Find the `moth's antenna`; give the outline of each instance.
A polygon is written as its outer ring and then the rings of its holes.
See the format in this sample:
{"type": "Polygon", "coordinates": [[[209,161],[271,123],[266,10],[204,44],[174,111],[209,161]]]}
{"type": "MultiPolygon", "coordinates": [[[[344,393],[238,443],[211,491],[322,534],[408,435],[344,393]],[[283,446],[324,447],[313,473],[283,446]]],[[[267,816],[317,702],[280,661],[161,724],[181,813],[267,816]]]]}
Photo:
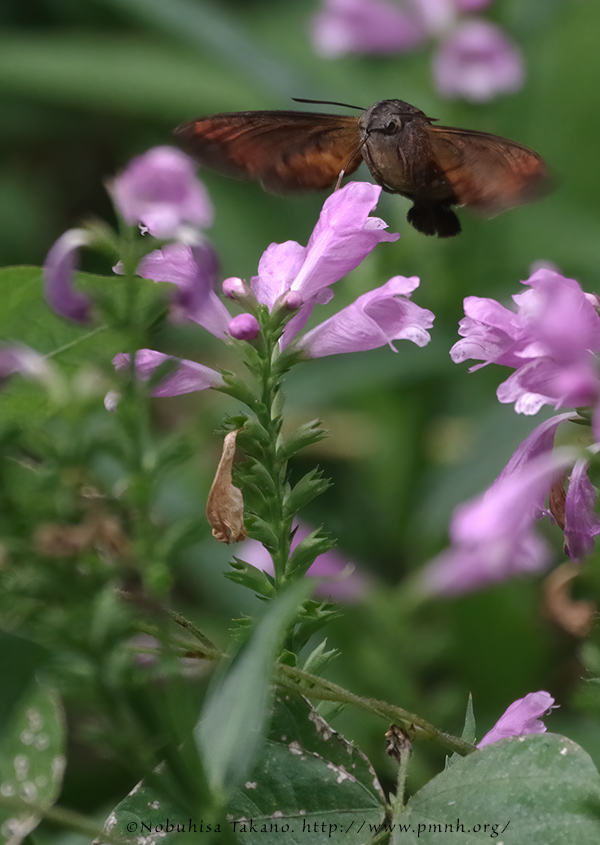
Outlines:
{"type": "Polygon", "coordinates": [[[312,99],[298,98],[292,98],[293,101],[301,103],[305,103],[325,105],[330,105],[343,107],[355,109],[365,111],[363,107],[337,102],[316,100],[312,99]]]}
{"type": "Polygon", "coordinates": [[[353,160],[359,153],[369,136],[366,136],[361,142],[356,149],[351,155],[346,162],[343,168],[340,172],[335,186],[334,191],[337,191],[341,187],[341,183],[345,175],[347,169],[353,160]]]}

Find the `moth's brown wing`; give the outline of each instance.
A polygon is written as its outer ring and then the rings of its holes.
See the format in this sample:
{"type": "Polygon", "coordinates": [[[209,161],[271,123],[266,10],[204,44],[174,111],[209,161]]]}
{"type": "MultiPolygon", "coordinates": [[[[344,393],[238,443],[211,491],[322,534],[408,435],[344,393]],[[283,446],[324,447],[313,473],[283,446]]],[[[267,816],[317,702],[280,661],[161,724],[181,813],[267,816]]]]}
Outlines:
{"type": "Polygon", "coordinates": [[[532,200],[544,193],[548,186],[548,176],[544,160],[531,149],[510,140],[491,134],[441,126],[428,126],[427,130],[433,158],[442,169],[455,194],[458,203],[469,206],[490,216],[532,200]]]}
{"type": "Polygon", "coordinates": [[[175,138],[183,149],[203,164],[218,171],[238,178],[257,181],[267,191],[278,194],[322,189],[332,187],[343,169],[347,173],[355,172],[362,160],[358,119],[354,117],[294,111],[250,111],[199,117],[180,126],[174,131],[175,138]]]}

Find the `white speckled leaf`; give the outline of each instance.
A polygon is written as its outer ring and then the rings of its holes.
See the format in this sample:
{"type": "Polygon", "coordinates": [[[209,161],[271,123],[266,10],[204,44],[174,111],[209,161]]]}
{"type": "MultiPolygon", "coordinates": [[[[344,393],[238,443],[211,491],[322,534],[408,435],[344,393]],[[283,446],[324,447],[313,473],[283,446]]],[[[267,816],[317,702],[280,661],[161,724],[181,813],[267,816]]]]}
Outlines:
{"type": "MultiPolygon", "coordinates": [[[[65,764],[64,749],[64,723],[62,710],[58,697],[54,691],[34,682],[14,709],[0,741],[0,795],[6,798],[34,804],[38,807],[44,808],[52,806],[59,794],[65,764]]],[[[5,845],[17,845],[36,827],[40,820],[39,814],[26,806],[12,808],[0,805],[0,844],[5,845]]]]}
{"type": "Polygon", "coordinates": [[[310,706],[307,701],[296,696],[284,694],[277,699],[267,741],[260,757],[244,787],[236,793],[229,807],[228,817],[238,836],[240,843],[268,845],[309,842],[313,844],[338,841],[351,845],[369,841],[372,837],[371,828],[381,823],[384,813],[384,796],[374,771],[367,758],[329,726],[310,706]]]}
{"type": "Polygon", "coordinates": [[[600,841],[600,776],[589,755],[577,744],[562,736],[547,733],[512,738],[492,744],[456,762],[414,795],[405,812],[395,818],[392,845],[439,845],[443,841],[455,841],[461,845],[480,845],[484,840],[504,845],[560,845],[598,845],[600,841]]]}
{"type": "MultiPolygon", "coordinates": [[[[243,787],[235,792],[227,807],[227,819],[216,832],[215,842],[226,833],[235,834],[235,841],[244,845],[282,845],[332,843],[338,842],[351,845],[370,841],[384,814],[384,796],[368,759],[323,721],[303,698],[284,695],[276,700],[269,732],[261,747],[257,760],[243,787]]],[[[106,824],[106,829],[119,836],[144,837],[144,845],[170,845],[212,841],[215,825],[201,808],[192,820],[186,812],[167,801],[154,790],[140,784],[115,809],[106,824]],[[196,831],[189,829],[195,823],[196,831]]]]}

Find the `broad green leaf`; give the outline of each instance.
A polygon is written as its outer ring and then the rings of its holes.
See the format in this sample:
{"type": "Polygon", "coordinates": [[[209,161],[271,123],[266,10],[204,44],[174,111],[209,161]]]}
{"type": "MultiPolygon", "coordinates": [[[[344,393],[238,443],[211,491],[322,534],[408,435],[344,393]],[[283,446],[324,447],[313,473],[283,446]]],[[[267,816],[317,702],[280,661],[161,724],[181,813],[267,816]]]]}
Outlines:
{"type": "Polygon", "coordinates": [[[551,734],[537,734],[498,741],[457,761],[413,796],[405,812],[395,818],[391,845],[439,845],[443,833],[464,845],[495,839],[505,845],[562,845],[575,841],[580,845],[596,845],[600,840],[600,776],[588,754],[574,742],[562,736],[551,734]]]}
{"type": "Polygon", "coordinates": [[[282,842],[312,844],[340,842],[350,845],[369,841],[383,818],[385,799],[372,766],[364,755],[344,739],[303,699],[297,696],[282,694],[277,699],[268,737],[261,754],[243,787],[236,792],[228,807],[228,816],[242,844],[278,845],[282,842]]]}
{"type": "Polygon", "coordinates": [[[65,743],[63,714],[58,698],[54,691],[34,682],[13,713],[0,741],[0,796],[5,802],[0,801],[0,842],[10,845],[19,845],[38,824],[43,810],[53,805],[59,794],[65,765],[64,748],[65,743]]]}
{"type": "Polygon", "coordinates": [[[331,728],[310,706],[306,700],[297,696],[282,694],[276,698],[270,729],[245,783],[233,792],[226,806],[226,821],[216,822],[207,807],[202,807],[194,818],[164,798],[160,788],[163,772],[159,773],[152,787],[140,783],[112,812],[105,828],[116,835],[148,836],[160,834],[160,842],[169,845],[194,842],[211,840],[209,834],[216,834],[215,841],[226,841],[225,834],[234,835],[236,842],[245,845],[275,845],[300,843],[314,845],[337,842],[352,845],[369,841],[380,824],[384,814],[384,797],[374,771],[366,757],[331,728]]]}
{"type": "MultiPolygon", "coordinates": [[[[58,350],[84,341],[98,334],[98,327],[78,324],[61,318],[50,309],[44,298],[42,284],[42,268],[36,267],[20,266],[0,268],[0,341],[4,343],[11,342],[19,342],[30,346],[42,354],[56,354],[58,350]]],[[[84,274],[77,274],[75,283],[78,287],[82,280],[98,284],[104,281],[101,277],[84,274]]],[[[105,284],[115,284],[114,280],[107,278],[105,284]]]]}
{"type": "MultiPolygon", "coordinates": [[[[86,366],[107,365],[123,347],[123,335],[106,325],[81,325],[57,316],[46,303],[42,291],[42,268],[21,266],[0,268],[0,344],[20,343],[30,346],[36,351],[73,370],[86,366]]],[[[1,401],[2,405],[1,424],[17,423],[28,427],[34,425],[48,415],[50,410],[47,394],[38,385],[16,376],[2,385],[1,401]]],[[[106,277],[90,274],[76,273],[74,285],[89,294],[91,299],[109,294],[112,300],[118,304],[123,300],[124,288],[122,277],[116,275],[106,277]]],[[[139,278],[139,291],[140,305],[152,309],[156,303],[160,303],[165,288],[139,278]]]]}
{"type": "Polygon", "coordinates": [[[270,681],[273,665],[281,649],[285,633],[311,588],[306,582],[300,581],[273,601],[257,625],[250,638],[242,647],[224,674],[217,675],[202,716],[195,730],[196,741],[212,788],[217,796],[225,795],[244,780],[258,750],[266,723],[271,695],[270,681]]]}
{"type": "Polygon", "coordinates": [[[0,742],[6,728],[10,725],[14,709],[33,681],[34,674],[47,657],[46,651],[38,645],[29,641],[0,630],[0,677],[2,681],[2,693],[0,697],[0,742]]]}

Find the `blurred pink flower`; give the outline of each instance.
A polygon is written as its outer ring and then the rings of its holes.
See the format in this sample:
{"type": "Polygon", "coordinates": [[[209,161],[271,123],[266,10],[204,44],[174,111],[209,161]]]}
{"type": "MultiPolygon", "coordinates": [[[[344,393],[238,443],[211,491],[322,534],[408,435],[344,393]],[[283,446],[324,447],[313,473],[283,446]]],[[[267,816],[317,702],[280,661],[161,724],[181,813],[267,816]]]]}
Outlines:
{"type": "Polygon", "coordinates": [[[494,726],[482,739],[477,745],[477,748],[482,748],[492,743],[509,737],[543,733],[548,729],[541,720],[542,716],[549,715],[554,707],[554,699],[548,692],[539,691],[527,694],[524,698],[517,700],[510,705],[494,726]]]}
{"type": "MultiPolygon", "coordinates": [[[[600,519],[595,509],[597,497],[597,492],[589,480],[587,473],[590,461],[588,457],[577,459],[571,474],[565,501],[565,550],[572,561],[579,562],[592,553],[594,546],[594,537],[600,533],[600,519]]],[[[593,449],[596,454],[600,448],[597,443],[593,449]]]]}
{"type": "Polygon", "coordinates": [[[576,455],[570,450],[554,451],[541,451],[542,442],[550,446],[559,421],[554,420],[552,425],[521,445],[506,468],[483,495],[455,508],[450,527],[451,548],[442,553],[429,563],[421,573],[420,580],[426,592],[441,595],[459,594],[505,580],[521,573],[542,571],[550,561],[550,550],[546,543],[534,530],[535,520],[545,513],[544,502],[553,482],[575,462],[576,455]],[[536,456],[525,462],[521,459],[527,451],[536,456]]]}
{"type": "Polygon", "coordinates": [[[522,57],[517,47],[500,28],[485,20],[467,20],[457,25],[442,41],[434,58],[434,78],[438,91],[445,97],[461,97],[474,102],[485,102],[502,93],[511,93],[522,88],[525,73],[522,57]]]}
{"type": "MultiPolygon", "coordinates": [[[[177,358],[154,350],[146,349],[139,349],[136,354],[135,361],[136,375],[142,382],[151,379],[157,368],[169,362],[173,362],[173,367],[152,391],[153,395],[159,397],[170,397],[209,388],[217,388],[225,385],[222,376],[214,370],[191,360],[177,358]]],[[[130,356],[125,353],[118,353],[113,360],[113,364],[116,370],[124,370],[130,366],[130,356]]]]}
{"type": "MultiPolygon", "coordinates": [[[[600,401],[600,376],[597,359],[600,348],[600,317],[589,297],[575,280],[569,279],[552,270],[539,269],[525,283],[531,289],[513,297],[518,309],[515,313],[493,300],[468,297],[465,301],[465,318],[460,322],[459,332],[464,337],[451,348],[451,358],[456,364],[468,358],[482,359],[483,363],[473,366],[473,370],[491,362],[515,368],[515,372],[499,386],[497,393],[500,403],[514,403],[517,413],[536,414],[545,403],[558,408],[597,405],[600,401]]],[[[600,412],[594,414],[595,439],[600,440],[600,412]]]]}
{"type": "MultiPolygon", "coordinates": [[[[355,567],[336,550],[332,550],[317,557],[307,573],[307,577],[328,579],[316,586],[315,594],[322,599],[330,598],[335,601],[346,603],[357,601],[364,595],[369,585],[369,579],[355,567]]],[[[274,574],[273,562],[269,553],[263,545],[255,540],[246,540],[239,549],[238,557],[253,566],[272,575],[274,574]]],[[[301,541],[311,533],[311,529],[301,523],[297,528],[291,547],[292,552],[301,541]]]]}
{"type": "Polygon", "coordinates": [[[142,224],[155,238],[167,238],[177,237],[183,227],[190,225],[202,228],[210,226],[213,220],[213,208],[205,188],[197,177],[193,161],[179,149],[167,146],[158,146],[133,159],[122,172],[113,179],[110,189],[117,207],[126,222],[130,224],[142,224]]]}
{"type": "Polygon", "coordinates": [[[192,247],[186,244],[169,244],[146,255],[138,265],[137,272],[144,278],[159,282],[170,282],[177,286],[178,291],[170,313],[176,321],[192,320],[217,337],[225,338],[231,316],[226,307],[216,294],[213,287],[216,274],[216,257],[211,245],[204,243],[192,247]]]}
{"type": "Polygon", "coordinates": [[[18,374],[31,379],[46,380],[49,373],[49,367],[46,357],[26,345],[16,343],[0,345],[0,385],[12,375],[18,374]]]}
{"type": "Polygon", "coordinates": [[[55,313],[62,317],[77,322],[89,322],[91,318],[91,303],[88,297],[73,287],[73,277],[76,269],[79,250],[82,246],[88,245],[90,239],[88,233],[82,229],[70,229],[62,234],[52,246],[45,260],[43,271],[44,293],[46,301],[55,313]]]}
{"type": "Polygon", "coordinates": [[[384,0],[325,0],[320,11],[314,17],[311,24],[313,42],[318,53],[328,59],[351,53],[395,53],[413,49],[423,41],[426,35],[423,28],[415,14],[395,3],[384,0]]]}

